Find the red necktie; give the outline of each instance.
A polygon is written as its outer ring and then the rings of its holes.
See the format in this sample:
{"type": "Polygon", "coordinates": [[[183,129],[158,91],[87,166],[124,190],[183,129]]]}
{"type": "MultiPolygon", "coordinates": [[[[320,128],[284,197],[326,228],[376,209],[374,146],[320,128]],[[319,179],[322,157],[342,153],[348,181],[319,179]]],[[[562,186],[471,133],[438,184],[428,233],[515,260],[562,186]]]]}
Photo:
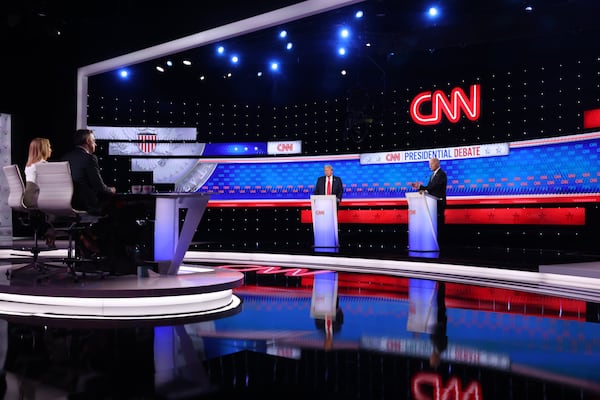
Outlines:
{"type": "Polygon", "coordinates": [[[331,178],[328,178],[327,185],[327,193],[326,193],[327,195],[331,195],[331,178]]]}

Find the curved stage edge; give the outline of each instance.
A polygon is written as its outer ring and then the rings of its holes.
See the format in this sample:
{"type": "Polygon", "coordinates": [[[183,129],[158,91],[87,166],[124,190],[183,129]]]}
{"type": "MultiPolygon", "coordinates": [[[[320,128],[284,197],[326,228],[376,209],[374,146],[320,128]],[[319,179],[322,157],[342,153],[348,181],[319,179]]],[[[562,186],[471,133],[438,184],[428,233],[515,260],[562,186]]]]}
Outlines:
{"type": "MultiPolygon", "coordinates": [[[[134,275],[110,276],[103,277],[91,275],[77,281],[67,272],[67,268],[59,262],[50,261],[66,256],[66,250],[44,251],[44,260],[49,266],[49,278],[38,279],[35,271],[25,271],[15,274],[6,274],[6,270],[26,265],[17,263],[5,263],[0,266],[0,306],[0,315],[7,319],[25,322],[34,319],[38,324],[41,320],[50,325],[78,325],[93,322],[95,326],[104,324],[114,326],[149,324],[156,325],[171,324],[175,321],[187,322],[222,318],[240,312],[242,300],[232,293],[234,289],[243,283],[243,273],[215,268],[197,268],[193,271],[176,275],[160,275],[152,272],[147,278],[134,275]]],[[[10,250],[1,250],[0,259],[5,260],[28,253],[10,250]]]]}
{"type": "MultiPolygon", "coordinates": [[[[76,282],[64,272],[62,278],[50,278],[40,283],[33,279],[0,280],[0,314],[7,318],[25,321],[42,319],[51,324],[83,324],[87,323],[115,325],[142,324],[164,325],[179,321],[195,321],[221,318],[241,311],[241,301],[232,290],[243,284],[244,274],[240,271],[250,265],[292,268],[287,274],[297,275],[316,270],[325,270],[440,280],[458,283],[489,286],[578,299],[600,303],[600,279],[587,276],[580,276],[558,273],[536,272],[445,263],[434,259],[413,261],[319,255],[280,254],[243,252],[187,251],[178,275],[164,275],[152,274],[148,278],[131,275],[87,278],[76,282]]],[[[27,257],[29,253],[12,250],[0,250],[0,260],[5,260],[5,265],[0,265],[0,270],[17,267],[13,257],[27,257]]],[[[45,251],[45,258],[58,259],[67,255],[65,250],[45,251]]]]}
{"type": "MultiPolygon", "coordinates": [[[[566,264],[561,273],[545,272],[541,265],[539,272],[523,271],[510,269],[437,262],[433,258],[426,261],[422,259],[413,261],[352,257],[316,255],[282,254],[243,252],[187,251],[185,259],[188,263],[207,263],[240,265],[245,264],[292,268],[298,268],[297,274],[301,274],[302,270],[321,269],[336,271],[387,275],[426,279],[510,289],[555,296],[559,296],[595,302],[600,302],[600,279],[584,275],[575,275],[577,269],[566,264]]],[[[600,271],[600,262],[596,269],[600,271]]]]}

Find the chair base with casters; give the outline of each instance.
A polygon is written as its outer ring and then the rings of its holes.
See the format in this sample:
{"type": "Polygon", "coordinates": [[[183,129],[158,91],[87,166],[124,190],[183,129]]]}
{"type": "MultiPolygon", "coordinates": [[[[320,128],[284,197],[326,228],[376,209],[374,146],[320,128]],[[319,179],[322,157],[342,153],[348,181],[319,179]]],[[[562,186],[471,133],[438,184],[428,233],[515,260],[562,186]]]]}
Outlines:
{"type": "Polygon", "coordinates": [[[65,227],[55,227],[55,230],[66,232],[68,239],[67,256],[60,261],[66,265],[69,273],[76,282],[81,278],[85,278],[89,275],[97,276],[101,279],[109,275],[109,272],[98,268],[88,268],[85,266],[92,265],[96,266],[106,259],[98,255],[88,254],[83,249],[81,238],[84,231],[91,227],[95,223],[97,223],[100,217],[87,214],[81,214],[79,219],[75,221],[70,221],[65,227]]]}
{"type": "Polygon", "coordinates": [[[33,246],[29,248],[22,248],[21,250],[29,251],[32,255],[32,260],[28,263],[24,265],[12,267],[6,270],[6,278],[9,280],[19,275],[26,276],[28,271],[32,270],[35,271],[35,278],[39,281],[49,277],[55,273],[60,272],[61,268],[55,264],[51,264],[40,261],[40,254],[45,251],[55,250],[52,248],[48,248],[40,247],[39,242],[39,227],[43,225],[44,217],[41,213],[38,213],[34,210],[29,213],[26,219],[20,216],[19,219],[24,226],[33,226],[33,246]]]}

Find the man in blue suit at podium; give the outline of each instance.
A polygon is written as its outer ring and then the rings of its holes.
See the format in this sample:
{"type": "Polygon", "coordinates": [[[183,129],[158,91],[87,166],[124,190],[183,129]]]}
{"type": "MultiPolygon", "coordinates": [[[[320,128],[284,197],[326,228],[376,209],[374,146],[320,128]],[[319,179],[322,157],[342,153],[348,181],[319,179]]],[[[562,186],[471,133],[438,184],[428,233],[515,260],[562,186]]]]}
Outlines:
{"type": "Polygon", "coordinates": [[[324,166],[324,176],[319,177],[315,186],[313,195],[336,195],[338,204],[341,202],[343,194],[343,184],[341,178],[333,175],[333,167],[329,164],[324,166]]]}

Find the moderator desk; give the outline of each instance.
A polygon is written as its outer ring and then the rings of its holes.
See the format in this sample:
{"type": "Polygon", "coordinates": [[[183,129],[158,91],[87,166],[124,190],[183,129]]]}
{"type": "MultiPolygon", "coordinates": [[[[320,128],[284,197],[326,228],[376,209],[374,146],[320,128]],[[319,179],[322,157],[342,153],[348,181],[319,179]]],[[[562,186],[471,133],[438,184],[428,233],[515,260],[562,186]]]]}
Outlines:
{"type": "Polygon", "coordinates": [[[145,253],[142,257],[146,262],[151,261],[157,264],[160,274],[176,275],[197,229],[199,223],[205,211],[210,195],[203,193],[180,193],[123,194],[117,194],[115,201],[115,213],[113,217],[119,220],[124,225],[130,227],[146,226],[146,229],[130,229],[134,240],[142,241],[144,246],[151,251],[153,259],[149,260],[150,254],[145,253]],[[150,227],[149,221],[153,221],[153,232],[147,232],[150,227]],[[183,214],[183,224],[179,224],[183,214]],[[180,212],[185,209],[185,214],[180,212]]]}

